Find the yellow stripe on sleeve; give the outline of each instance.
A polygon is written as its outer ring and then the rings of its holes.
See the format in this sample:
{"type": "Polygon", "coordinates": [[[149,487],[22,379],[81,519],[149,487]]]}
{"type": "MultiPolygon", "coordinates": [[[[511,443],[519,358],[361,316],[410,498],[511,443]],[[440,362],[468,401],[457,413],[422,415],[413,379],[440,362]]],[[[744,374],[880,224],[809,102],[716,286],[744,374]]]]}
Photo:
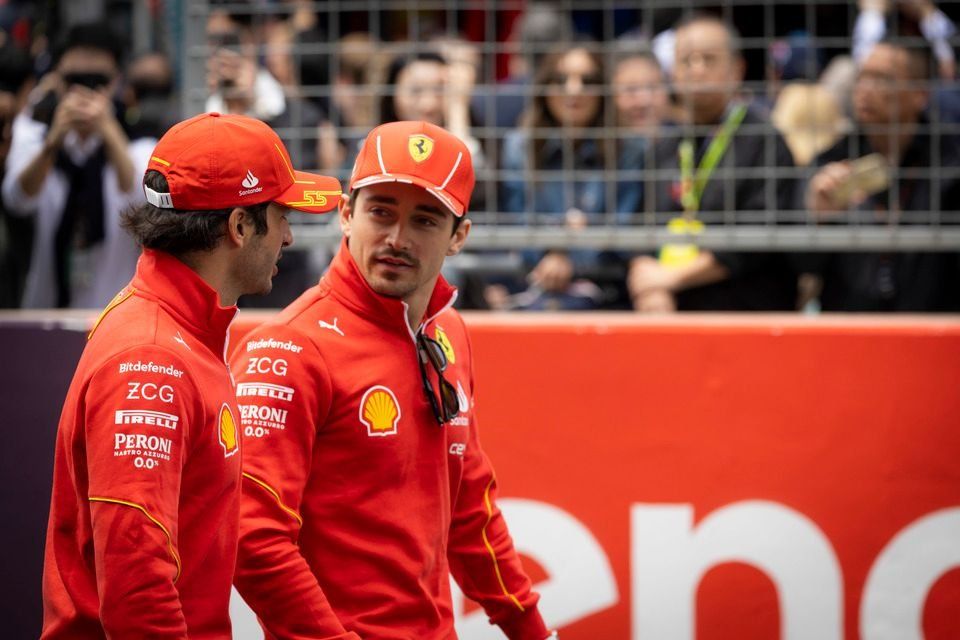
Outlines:
{"type": "Polygon", "coordinates": [[[88,334],[87,339],[90,340],[102,321],[109,312],[126,300],[135,293],[135,289],[131,286],[120,291],[103,310],[95,322],[92,329],[88,334]]]}
{"type": "Polygon", "coordinates": [[[245,472],[242,475],[259,486],[272,495],[280,508],[295,519],[299,525],[303,526],[303,521],[300,515],[294,510],[284,504],[278,492],[265,482],[245,472]]]}
{"type": "Polygon", "coordinates": [[[487,511],[487,520],[482,529],[481,532],[484,543],[491,557],[495,573],[503,592],[518,608],[522,612],[526,611],[520,602],[507,588],[503,580],[499,567],[497,557],[495,551],[490,543],[486,533],[487,526],[489,525],[493,517],[492,503],[490,499],[490,490],[495,480],[492,478],[485,489],[484,496],[484,500],[487,511]]]}
{"type": "Polygon", "coordinates": [[[163,531],[167,538],[169,551],[175,561],[177,568],[177,572],[173,582],[176,583],[180,576],[182,568],[180,559],[174,547],[172,537],[168,530],[158,519],[153,516],[141,505],[127,501],[112,498],[96,496],[91,496],[87,499],[92,502],[100,502],[117,504],[131,507],[140,511],[151,521],[163,531]]]}

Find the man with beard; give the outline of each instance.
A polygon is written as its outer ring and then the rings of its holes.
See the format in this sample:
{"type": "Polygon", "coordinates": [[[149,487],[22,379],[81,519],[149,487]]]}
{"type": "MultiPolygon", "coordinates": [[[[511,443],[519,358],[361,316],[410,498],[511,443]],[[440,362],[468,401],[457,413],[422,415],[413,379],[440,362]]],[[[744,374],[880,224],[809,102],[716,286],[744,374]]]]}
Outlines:
{"type": "Polygon", "coordinates": [[[293,171],[286,149],[268,125],[248,117],[205,114],[175,125],[155,146],[143,183],[147,203],[124,214],[124,225],[143,248],[133,280],[111,302],[94,325],[69,390],[59,424],[43,580],[44,617],[43,640],[111,638],[230,638],[229,598],[236,558],[241,465],[235,391],[226,362],[228,328],[236,314],[239,295],[269,293],[282,249],[293,242],[286,216],[289,208],[318,213],[335,208],[341,190],[334,179],[293,171]]]}

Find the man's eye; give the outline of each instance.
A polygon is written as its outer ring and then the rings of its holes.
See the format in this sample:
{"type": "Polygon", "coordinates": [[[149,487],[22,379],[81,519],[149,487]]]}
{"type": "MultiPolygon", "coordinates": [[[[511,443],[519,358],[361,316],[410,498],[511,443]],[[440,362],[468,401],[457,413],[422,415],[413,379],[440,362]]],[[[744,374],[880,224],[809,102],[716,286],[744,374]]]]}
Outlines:
{"type": "Polygon", "coordinates": [[[436,227],[438,224],[436,220],[430,217],[425,216],[418,219],[418,222],[423,226],[432,227],[436,227]]]}

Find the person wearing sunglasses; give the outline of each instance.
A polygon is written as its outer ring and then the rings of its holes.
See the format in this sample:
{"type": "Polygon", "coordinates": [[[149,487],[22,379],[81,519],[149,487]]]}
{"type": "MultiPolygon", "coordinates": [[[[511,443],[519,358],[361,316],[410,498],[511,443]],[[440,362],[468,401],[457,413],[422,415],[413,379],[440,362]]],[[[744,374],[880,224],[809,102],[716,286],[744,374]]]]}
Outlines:
{"type": "Polygon", "coordinates": [[[350,193],[339,209],[344,239],[326,275],[276,318],[249,334],[232,360],[244,439],[244,480],[236,586],[271,638],[357,638],[439,640],[455,637],[450,574],[511,640],[541,640],[551,636],[538,610],[538,597],[521,563],[496,502],[497,482],[477,436],[471,349],[462,319],[452,307],[458,292],[439,274],[445,258],[462,250],[472,224],[465,216],[475,180],[471,155],[465,143],[449,132],[428,122],[396,121],[372,129],[362,145],[349,182],[350,193]]]}
{"type": "Polygon", "coordinates": [[[73,26],[55,49],[55,69],[41,80],[27,107],[14,119],[11,146],[2,187],[2,196],[10,214],[35,221],[30,265],[21,302],[27,308],[73,307],[78,308],[102,308],[133,274],[139,252],[134,241],[120,229],[119,215],[125,207],[143,202],[136,178],[144,172],[156,138],[131,139],[114,100],[120,77],[123,51],[118,38],[106,24],[91,23],[73,26]]]}
{"type": "MultiPolygon", "coordinates": [[[[619,153],[617,139],[609,137],[608,101],[604,57],[595,43],[578,42],[556,46],[544,57],[535,77],[534,96],[518,128],[508,132],[504,138],[499,203],[506,222],[564,228],[576,233],[591,225],[603,224],[633,212],[640,198],[640,181],[617,181],[617,169],[640,170],[640,164],[630,166],[623,161],[630,157],[619,153]]],[[[626,303],[626,294],[615,293],[624,267],[617,255],[585,248],[573,250],[561,244],[546,251],[528,250],[521,252],[522,272],[512,279],[491,278],[485,290],[486,302],[494,309],[551,310],[586,310],[626,303]]]]}

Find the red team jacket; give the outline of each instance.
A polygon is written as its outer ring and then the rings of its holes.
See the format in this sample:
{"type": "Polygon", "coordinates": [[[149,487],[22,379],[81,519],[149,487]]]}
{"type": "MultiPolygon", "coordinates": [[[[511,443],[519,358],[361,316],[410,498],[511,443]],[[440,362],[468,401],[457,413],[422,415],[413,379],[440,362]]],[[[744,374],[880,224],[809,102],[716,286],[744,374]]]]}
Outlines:
{"type": "Polygon", "coordinates": [[[235,562],[241,467],[233,387],[225,361],[227,331],[237,307],[220,308],[217,293],[192,270],[166,253],[144,250],[132,283],[112,301],[91,333],[65,401],[56,442],[53,496],[48,526],[43,584],[44,608],[43,639],[152,638],[230,639],[228,603],[235,562]]]}
{"type": "Polygon", "coordinates": [[[455,639],[449,577],[451,571],[467,596],[479,602],[510,639],[541,640],[549,634],[536,608],[538,597],[531,589],[495,501],[496,485],[493,470],[479,443],[473,406],[474,386],[470,346],[461,317],[451,307],[456,291],[440,277],[430,302],[423,331],[444,345],[450,364],[444,375],[459,391],[461,413],[450,423],[439,427],[422,388],[413,331],[408,326],[404,302],[376,294],[364,280],[344,243],[325,277],[269,323],[249,334],[232,358],[244,440],[244,489],[236,586],[262,619],[268,633],[283,639],[350,638],[423,640],[455,639]]]}

